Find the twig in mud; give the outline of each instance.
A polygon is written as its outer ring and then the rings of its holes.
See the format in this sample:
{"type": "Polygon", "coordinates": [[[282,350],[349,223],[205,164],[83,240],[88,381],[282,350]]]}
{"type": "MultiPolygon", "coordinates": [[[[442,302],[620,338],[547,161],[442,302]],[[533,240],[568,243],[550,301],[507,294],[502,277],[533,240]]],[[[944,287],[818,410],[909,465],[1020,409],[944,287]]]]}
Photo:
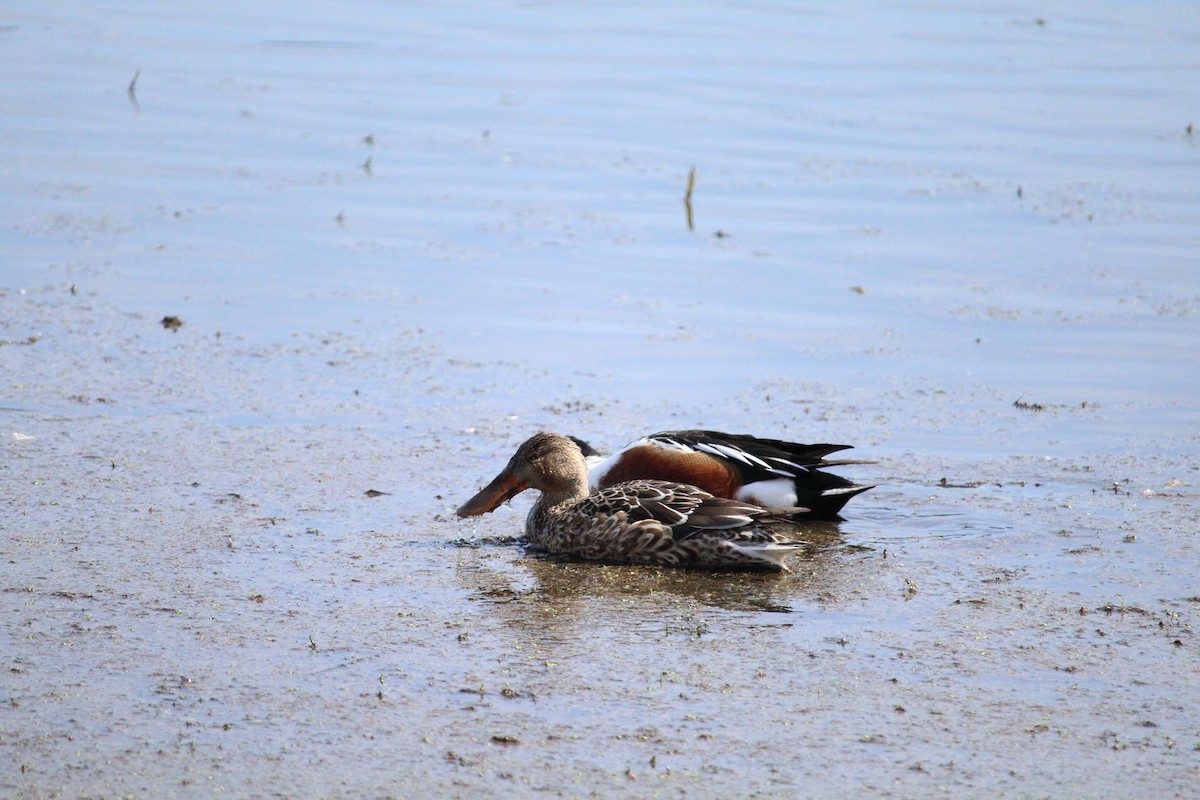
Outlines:
{"type": "Polygon", "coordinates": [[[140,105],[136,93],[136,87],[140,74],[140,68],[136,70],[136,71],[127,88],[127,93],[135,112],[140,114],[140,105]]]}

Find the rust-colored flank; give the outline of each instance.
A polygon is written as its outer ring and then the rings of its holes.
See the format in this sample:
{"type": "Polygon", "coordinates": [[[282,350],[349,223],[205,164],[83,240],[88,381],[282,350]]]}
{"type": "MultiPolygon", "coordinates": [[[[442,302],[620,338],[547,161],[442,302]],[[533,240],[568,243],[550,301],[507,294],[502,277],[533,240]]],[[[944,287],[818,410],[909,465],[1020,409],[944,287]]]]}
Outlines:
{"type": "Polygon", "coordinates": [[[624,482],[652,476],[658,480],[671,481],[695,486],[717,497],[732,498],[740,486],[739,475],[730,463],[699,452],[669,449],[654,445],[642,445],[628,449],[603,477],[599,488],[603,489],[624,482]]]}

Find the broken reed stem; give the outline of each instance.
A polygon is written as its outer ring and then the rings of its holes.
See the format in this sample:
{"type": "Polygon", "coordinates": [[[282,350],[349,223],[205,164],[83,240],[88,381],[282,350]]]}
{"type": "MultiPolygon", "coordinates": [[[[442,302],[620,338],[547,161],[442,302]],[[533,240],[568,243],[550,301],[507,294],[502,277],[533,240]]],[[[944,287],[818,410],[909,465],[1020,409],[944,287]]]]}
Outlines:
{"type": "Polygon", "coordinates": [[[696,175],[696,170],[693,165],[689,172],[685,193],[683,200],[686,212],[686,220],[689,231],[694,231],[693,210],[692,211],[691,199],[695,185],[696,175]]]}

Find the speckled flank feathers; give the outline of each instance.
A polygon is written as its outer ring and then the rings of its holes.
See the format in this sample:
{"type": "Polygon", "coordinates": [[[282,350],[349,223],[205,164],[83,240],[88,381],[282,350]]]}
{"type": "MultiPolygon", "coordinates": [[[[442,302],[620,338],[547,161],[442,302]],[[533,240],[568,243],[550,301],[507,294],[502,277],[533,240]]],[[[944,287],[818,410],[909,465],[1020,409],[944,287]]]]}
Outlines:
{"type": "Polygon", "coordinates": [[[803,545],[775,532],[757,520],[769,512],[742,501],[719,498],[697,487],[673,482],[648,480],[628,481],[589,495],[586,462],[578,444],[565,436],[540,432],[523,444],[500,475],[458,510],[460,517],[488,512],[527,487],[543,492],[526,519],[526,535],[531,543],[548,551],[597,561],[683,566],[787,568],[782,559],[803,545]]]}

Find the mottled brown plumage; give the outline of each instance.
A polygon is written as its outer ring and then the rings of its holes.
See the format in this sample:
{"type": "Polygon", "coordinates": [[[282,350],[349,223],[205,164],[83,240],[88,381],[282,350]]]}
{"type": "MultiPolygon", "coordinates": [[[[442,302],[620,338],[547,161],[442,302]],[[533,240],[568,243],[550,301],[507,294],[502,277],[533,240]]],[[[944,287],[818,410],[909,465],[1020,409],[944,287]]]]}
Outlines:
{"type": "Polygon", "coordinates": [[[769,512],[748,503],[718,497],[688,484],[649,480],[628,481],[589,495],[586,461],[578,445],[566,436],[540,432],[522,444],[503,471],[483,490],[457,510],[460,517],[487,513],[525,489],[536,488],[543,493],[526,518],[526,536],[532,544],[548,551],[598,561],[685,566],[753,566],[787,570],[782,559],[802,545],[771,530],[758,520],[769,512]]]}

